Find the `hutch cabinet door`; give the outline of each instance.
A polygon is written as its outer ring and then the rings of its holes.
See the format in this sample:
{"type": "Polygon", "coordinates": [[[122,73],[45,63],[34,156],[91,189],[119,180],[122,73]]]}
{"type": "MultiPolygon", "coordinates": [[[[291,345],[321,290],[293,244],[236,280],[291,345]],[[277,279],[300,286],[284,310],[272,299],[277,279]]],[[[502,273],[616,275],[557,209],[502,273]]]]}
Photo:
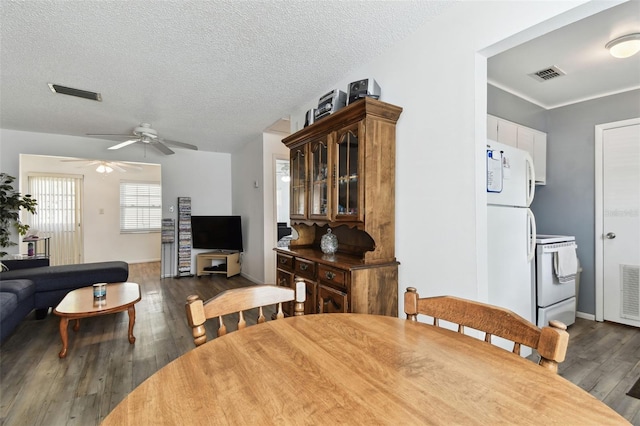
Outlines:
{"type": "Polygon", "coordinates": [[[332,288],[322,285],[318,285],[318,313],[348,313],[348,299],[347,294],[332,288]]]}
{"type": "Polygon", "coordinates": [[[312,280],[301,278],[296,277],[296,281],[301,280],[305,282],[306,292],[306,298],[304,306],[304,315],[317,314],[316,306],[317,302],[317,283],[312,280]]]}
{"type": "Polygon", "coordinates": [[[291,149],[290,156],[291,178],[291,187],[290,192],[291,196],[290,203],[290,219],[307,219],[307,213],[306,209],[307,205],[307,144],[297,148],[291,149]]]}
{"type": "Polygon", "coordinates": [[[363,221],[364,194],[361,177],[361,168],[364,162],[364,151],[361,147],[364,142],[364,126],[362,121],[337,132],[336,138],[335,151],[336,195],[335,199],[334,216],[334,221],[359,222],[363,221]]]}
{"type": "Polygon", "coordinates": [[[310,189],[309,198],[310,202],[309,211],[309,219],[330,221],[331,217],[331,206],[330,193],[331,176],[330,149],[326,135],[321,138],[310,143],[309,155],[310,173],[310,189]]]}

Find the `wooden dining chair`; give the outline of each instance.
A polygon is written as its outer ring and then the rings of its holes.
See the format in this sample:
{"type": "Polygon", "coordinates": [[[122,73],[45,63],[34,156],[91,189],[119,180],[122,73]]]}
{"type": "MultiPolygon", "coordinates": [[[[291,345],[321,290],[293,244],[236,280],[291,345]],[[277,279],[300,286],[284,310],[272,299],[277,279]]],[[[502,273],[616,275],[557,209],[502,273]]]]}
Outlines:
{"type": "Polygon", "coordinates": [[[529,321],[509,310],[497,306],[450,296],[444,296],[420,298],[415,288],[408,286],[404,299],[404,309],[408,320],[417,321],[417,314],[433,317],[435,326],[439,326],[439,320],[444,320],[458,325],[458,332],[464,334],[465,326],[485,333],[485,342],[491,343],[491,336],[498,336],[514,343],[513,353],[520,354],[520,346],[524,345],[536,350],[540,356],[540,365],[557,373],[558,363],[564,361],[568,344],[569,336],[563,323],[558,321],[550,321],[550,325],[541,329],[529,321]]]}
{"type": "Polygon", "coordinates": [[[185,306],[188,323],[192,330],[195,345],[199,346],[205,343],[207,339],[204,325],[207,319],[218,318],[220,324],[216,334],[221,337],[228,332],[223,319],[224,316],[237,313],[239,317],[237,327],[239,331],[246,327],[246,322],[244,318],[244,310],[259,308],[257,323],[264,323],[266,319],[263,312],[263,307],[277,305],[277,310],[275,314],[275,319],[280,319],[284,317],[282,303],[294,301],[294,316],[304,315],[304,304],[306,293],[304,282],[297,282],[296,290],[287,287],[272,285],[258,285],[226,290],[204,302],[196,295],[189,295],[185,306]]]}

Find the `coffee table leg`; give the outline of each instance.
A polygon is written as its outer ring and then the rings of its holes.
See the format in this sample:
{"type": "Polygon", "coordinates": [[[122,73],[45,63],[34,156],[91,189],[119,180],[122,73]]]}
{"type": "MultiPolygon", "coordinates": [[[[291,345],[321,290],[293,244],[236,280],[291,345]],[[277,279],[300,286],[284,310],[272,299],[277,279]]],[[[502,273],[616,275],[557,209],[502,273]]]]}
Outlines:
{"type": "Polygon", "coordinates": [[[68,322],[69,322],[68,318],[62,317],[61,318],[59,328],[63,347],[59,353],[59,358],[63,358],[66,357],[68,345],[68,334],[67,330],[68,322]]]}
{"type": "Polygon", "coordinates": [[[79,331],[80,325],[80,319],[76,319],[73,329],[75,333],[76,332],[79,331]]]}
{"type": "Polygon", "coordinates": [[[128,336],[130,344],[134,343],[136,339],[134,335],[133,334],[133,330],[135,322],[135,309],[134,305],[133,305],[128,308],[129,321],[128,336]]]}

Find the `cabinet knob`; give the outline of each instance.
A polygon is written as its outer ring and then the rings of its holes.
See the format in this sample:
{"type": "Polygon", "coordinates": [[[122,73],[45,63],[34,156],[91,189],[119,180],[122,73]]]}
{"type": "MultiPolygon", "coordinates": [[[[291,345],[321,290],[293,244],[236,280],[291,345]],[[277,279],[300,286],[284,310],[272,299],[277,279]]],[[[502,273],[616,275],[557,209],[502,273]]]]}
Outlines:
{"type": "Polygon", "coordinates": [[[304,263],[300,265],[300,269],[303,271],[306,271],[308,269],[309,265],[308,264],[304,264],[304,263]]]}
{"type": "Polygon", "coordinates": [[[327,271],[325,274],[326,279],[329,280],[333,280],[331,279],[335,278],[335,273],[331,272],[332,271],[327,271]]]}
{"type": "Polygon", "coordinates": [[[285,264],[287,263],[287,259],[283,258],[280,258],[280,262],[281,264],[285,264]]]}

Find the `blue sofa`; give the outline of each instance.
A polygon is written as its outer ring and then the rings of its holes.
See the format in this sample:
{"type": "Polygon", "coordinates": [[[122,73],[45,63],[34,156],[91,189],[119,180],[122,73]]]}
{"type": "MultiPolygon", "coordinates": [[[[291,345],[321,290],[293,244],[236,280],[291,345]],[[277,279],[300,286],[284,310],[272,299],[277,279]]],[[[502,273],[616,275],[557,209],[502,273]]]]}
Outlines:
{"type": "Polygon", "coordinates": [[[71,265],[49,266],[5,271],[0,273],[0,342],[4,341],[15,329],[18,325],[32,310],[36,309],[36,318],[42,319],[46,316],[48,309],[57,305],[69,291],[99,282],[123,282],[128,280],[128,263],[120,261],[113,261],[71,265]]]}

